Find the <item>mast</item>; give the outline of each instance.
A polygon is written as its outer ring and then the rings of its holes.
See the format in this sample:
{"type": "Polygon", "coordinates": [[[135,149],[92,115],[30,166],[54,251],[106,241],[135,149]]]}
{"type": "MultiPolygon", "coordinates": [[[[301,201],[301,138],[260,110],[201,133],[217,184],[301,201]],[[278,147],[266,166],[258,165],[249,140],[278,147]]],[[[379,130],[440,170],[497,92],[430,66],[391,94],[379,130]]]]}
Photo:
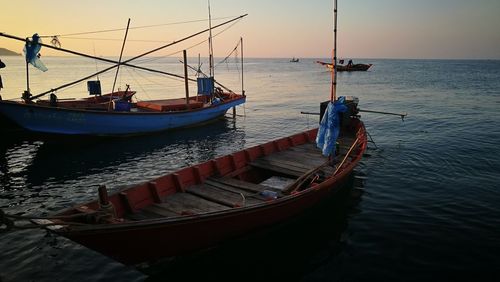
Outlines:
{"type": "MultiPolygon", "coordinates": [[[[26,90],[27,95],[28,94],[30,94],[29,79],[29,63],[27,59],[25,58],[26,62],[26,84],[27,82],[26,88],[27,86],[26,90]]],[[[26,43],[28,42],[29,38],[26,38],[26,43]]],[[[29,98],[29,95],[28,96],[25,98],[29,98]]],[[[24,56],[26,57],[26,55],[24,56]]]]}
{"type": "Polygon", "coordinates": [[[189,82],[188,78],[187,61],[187,52],[184,48],[183,53],[184,67],[185,85],[186,103],[186,107],[188,111],[189,109],[189,86],[188,82],[189,82]]]}
{"type": "Polygon", "coordinates": [[[240,37],[241,51],[241,86],[242,90],[241,93],[244,97],[245,96],[244,85],[244,68],[243,70],[244,64],[243,47],[243,39],[244,38],[240,37]]]}
{"type": "Polygon", "coordinates": [[[337,76],[337,0],[334,0],[334,42],[333,57],[332,66],[333,64],[332,79],[331,94],[330,101],[334,101],[336,100],[336,96],[337,76]]]}
{"type": "Polygon", "coordinates": [[[115,75],[114,81],[110,98],[112,97],[112,93],[114,92],[116,82],[119,71],[119,70],[121,63],[123,53],[127,37],[129,28],[130,20],[130,18],[129,17],[126,30],[123,42],[121,49],[120,55],[118,63],[117,68],[115,75]]]}
{"type": "Polygon", "coordinates": [[[212,32],[211,19],[211,13],[210,4],[210,0],[208,0],[208,4],[209,22],[209,76],[212,77],[214,76],[214,70],[213,51],[212,32]]]}

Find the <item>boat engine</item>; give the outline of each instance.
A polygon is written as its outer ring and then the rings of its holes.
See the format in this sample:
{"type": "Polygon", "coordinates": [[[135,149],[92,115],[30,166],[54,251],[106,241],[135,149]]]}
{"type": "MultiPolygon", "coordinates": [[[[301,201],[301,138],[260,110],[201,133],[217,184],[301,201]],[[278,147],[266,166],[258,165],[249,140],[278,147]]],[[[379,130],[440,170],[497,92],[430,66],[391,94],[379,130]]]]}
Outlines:
{"type": "MultiPolygon", "coordinates": [[[[359,111],[358,107],[359,101],[360,100],[356,97],[352,96],[346,96],[345,99],[344,103],[347,107],[347,111],[343,113],[340,113],[340,120],[341,126],[346,126],[350,123],[350,119],[351,117],[355,117],[358,115],[359,111]]],[[[326,101],[321,103],[320,104],[320,117],[319,121],[321,122],[321,121],[330,101],[326,101]]]]}

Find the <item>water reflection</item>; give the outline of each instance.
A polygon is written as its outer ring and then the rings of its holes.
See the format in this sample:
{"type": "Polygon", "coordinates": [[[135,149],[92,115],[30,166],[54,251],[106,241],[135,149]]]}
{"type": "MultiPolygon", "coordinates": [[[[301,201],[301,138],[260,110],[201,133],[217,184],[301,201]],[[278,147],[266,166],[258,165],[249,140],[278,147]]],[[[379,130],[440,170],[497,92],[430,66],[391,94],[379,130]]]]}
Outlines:
{"type": "MultiPolygon", "coordinates": [[[[15,206],[34,200],[31,193],[37,193],[37,198],[41,196],[44,208],[57,208],[94,194],[94,187],[100,184],[107,184],[112,191],[120,186],[142,182],[174,170],[238,150],[245,147],[245,133],[236,127],[233,120],[222,119],[201,127],[164,132],[156,134],[123,138],[75,138],[47,136],[27,136],[17,135],[3,140],[0,144],[0,183],[2,187],[0,194],[0,207],[15,206]],[[11,190],[20,190],[14,195],[11,190]],[[8,204],[5,200],[11,200],[8,204]]],[[[33,211],[41,206],[29,206],[33,211]]]]}

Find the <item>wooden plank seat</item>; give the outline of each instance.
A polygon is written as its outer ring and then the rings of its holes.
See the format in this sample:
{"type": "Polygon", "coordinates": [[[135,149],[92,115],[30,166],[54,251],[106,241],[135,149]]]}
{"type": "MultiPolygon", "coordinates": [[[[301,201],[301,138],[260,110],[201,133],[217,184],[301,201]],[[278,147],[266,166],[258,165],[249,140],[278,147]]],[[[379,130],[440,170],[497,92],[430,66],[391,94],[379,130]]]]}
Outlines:
{"type": "MultiPolygon", "coordinates": [[[[257,159],[250,163],[250,165],[261,169],[268,170],[277,173],[297,178],[301,176],[308,171],[324,164],[328,159],[327,157],[323,156],[320,150],[314,144],[308,143],[306,144],[300,145],[277,153],[257,159]]],[[[329,165],[323,167],[318,171],[321,180],[327,177],[334,172],[335,168],[329,165]]]]}
{"type": "Polygon", "coordinates": [[[256,194],[257,194],[265,190],[267,190],[275,192],[279,192],[282,190],[272,187],[268,186],[244,181],[233,178],[224,177],[222,178],[208,178],[205,183],[209,184],[214,185],[213,183],[218,183],[224,185],[228,187],[233,187],[239,190],[244,190],[251,193],[256,194]]]}
{"type": "Polygon", "coordinates": [[[262,169],[271,171],[277,173],[294,177],[299,177],[303,175],[307,170],[308,169],[303,169],[277,162],[269,160],[267,160],[264,158],[260,158],[250,163],[251,166],[262,169]]]}
{"type": "Polygon", "coordinates": [[[161,203],[154,204],[146,207],[132,214],[127,214],[126,218],[129,220],[140,220],[170,217],[176,217],[184,215],[205,213],[219,211],[229,209],[229,207],[212,202],[200,197],[187,193],[177,193],[163,198],[161,203]]]}
{"type": "Polygon", "coordinates": [[[260,199],[256,197],[250,197],[250,195],[245,196],[245,194],[237,191],[229,188],[225,189],[220,187],[214,186],[207,184],[193,186],[187,189],[186,192],[228,207],[237,207],[261,203],[265,199],[260,199]]]}
{"type": "Polygon", "coordinates": [[[204,103],[200,101],[190,101],[188,106],[186,103],[186,99],[181,98],[179,99],[158,100],[144,101],[138,101],[135,105],[139,108],[157,111],[161,112],[176,111],[185,111],[183,110],[202,108],[204,103]]]}

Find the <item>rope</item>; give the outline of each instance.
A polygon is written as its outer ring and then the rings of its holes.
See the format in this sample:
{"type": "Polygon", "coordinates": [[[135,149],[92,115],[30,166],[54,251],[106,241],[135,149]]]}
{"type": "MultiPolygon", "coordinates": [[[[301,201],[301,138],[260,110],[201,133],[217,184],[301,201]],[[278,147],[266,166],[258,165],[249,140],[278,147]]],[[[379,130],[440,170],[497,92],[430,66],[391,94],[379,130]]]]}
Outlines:
{"type": "Polygon", "coordinates": [[[41,217],[39,216],[22,216],[9,214],[5,213],[1,208],[0,210],[0,233],[15,230],[33,229],[59,225],[60,226],[84,226],[88,224],[78,222],[68,221],[61,222],[41,223],[29,223],[22,225],[16,225],[16,222],[22,221],[43,220],[58,220],[56,219],[64,220],[80,218],[84,217],[94,217],[98,220],[103,217],[109,216],[106,213],[97,211],[92,213],[78,214],[62,216],[41,217]]]}
{"type": "MultiPolygon", "coordinates": [[[[43,38],[46,37],[52,37],[50,38],[56,37],[54,36],[61,37],[79,35],[93,34],[110,32],[121,31],[125,30],[125,28],[119,28],[115,29],[109,29],[105,30],[91,31],[75,33],[68,34],[54,35],[47,35],[39,36],[43,38]]],[[[155,27],[173,25],[185,24],[189,23],[202,22],[209,20],[207,19],[201,19],[199,20],[193,20],[181,22],[176,22],[161,24],[151,25],[132,27],[128,28],[130,29],[141,29],[155,27]]],[[[222,18],[217,18],[211,20],[221,20],[226,19],[232,17],[220,17],[222,18]]]]}
{"type": "Polygon", "coordinates": [[[367,134],[370,139],[369,142],[374,144],[376,150],[377,148],[378,150],[378,147],[372,137],[369,132],[365,130],[367,134]]]}

